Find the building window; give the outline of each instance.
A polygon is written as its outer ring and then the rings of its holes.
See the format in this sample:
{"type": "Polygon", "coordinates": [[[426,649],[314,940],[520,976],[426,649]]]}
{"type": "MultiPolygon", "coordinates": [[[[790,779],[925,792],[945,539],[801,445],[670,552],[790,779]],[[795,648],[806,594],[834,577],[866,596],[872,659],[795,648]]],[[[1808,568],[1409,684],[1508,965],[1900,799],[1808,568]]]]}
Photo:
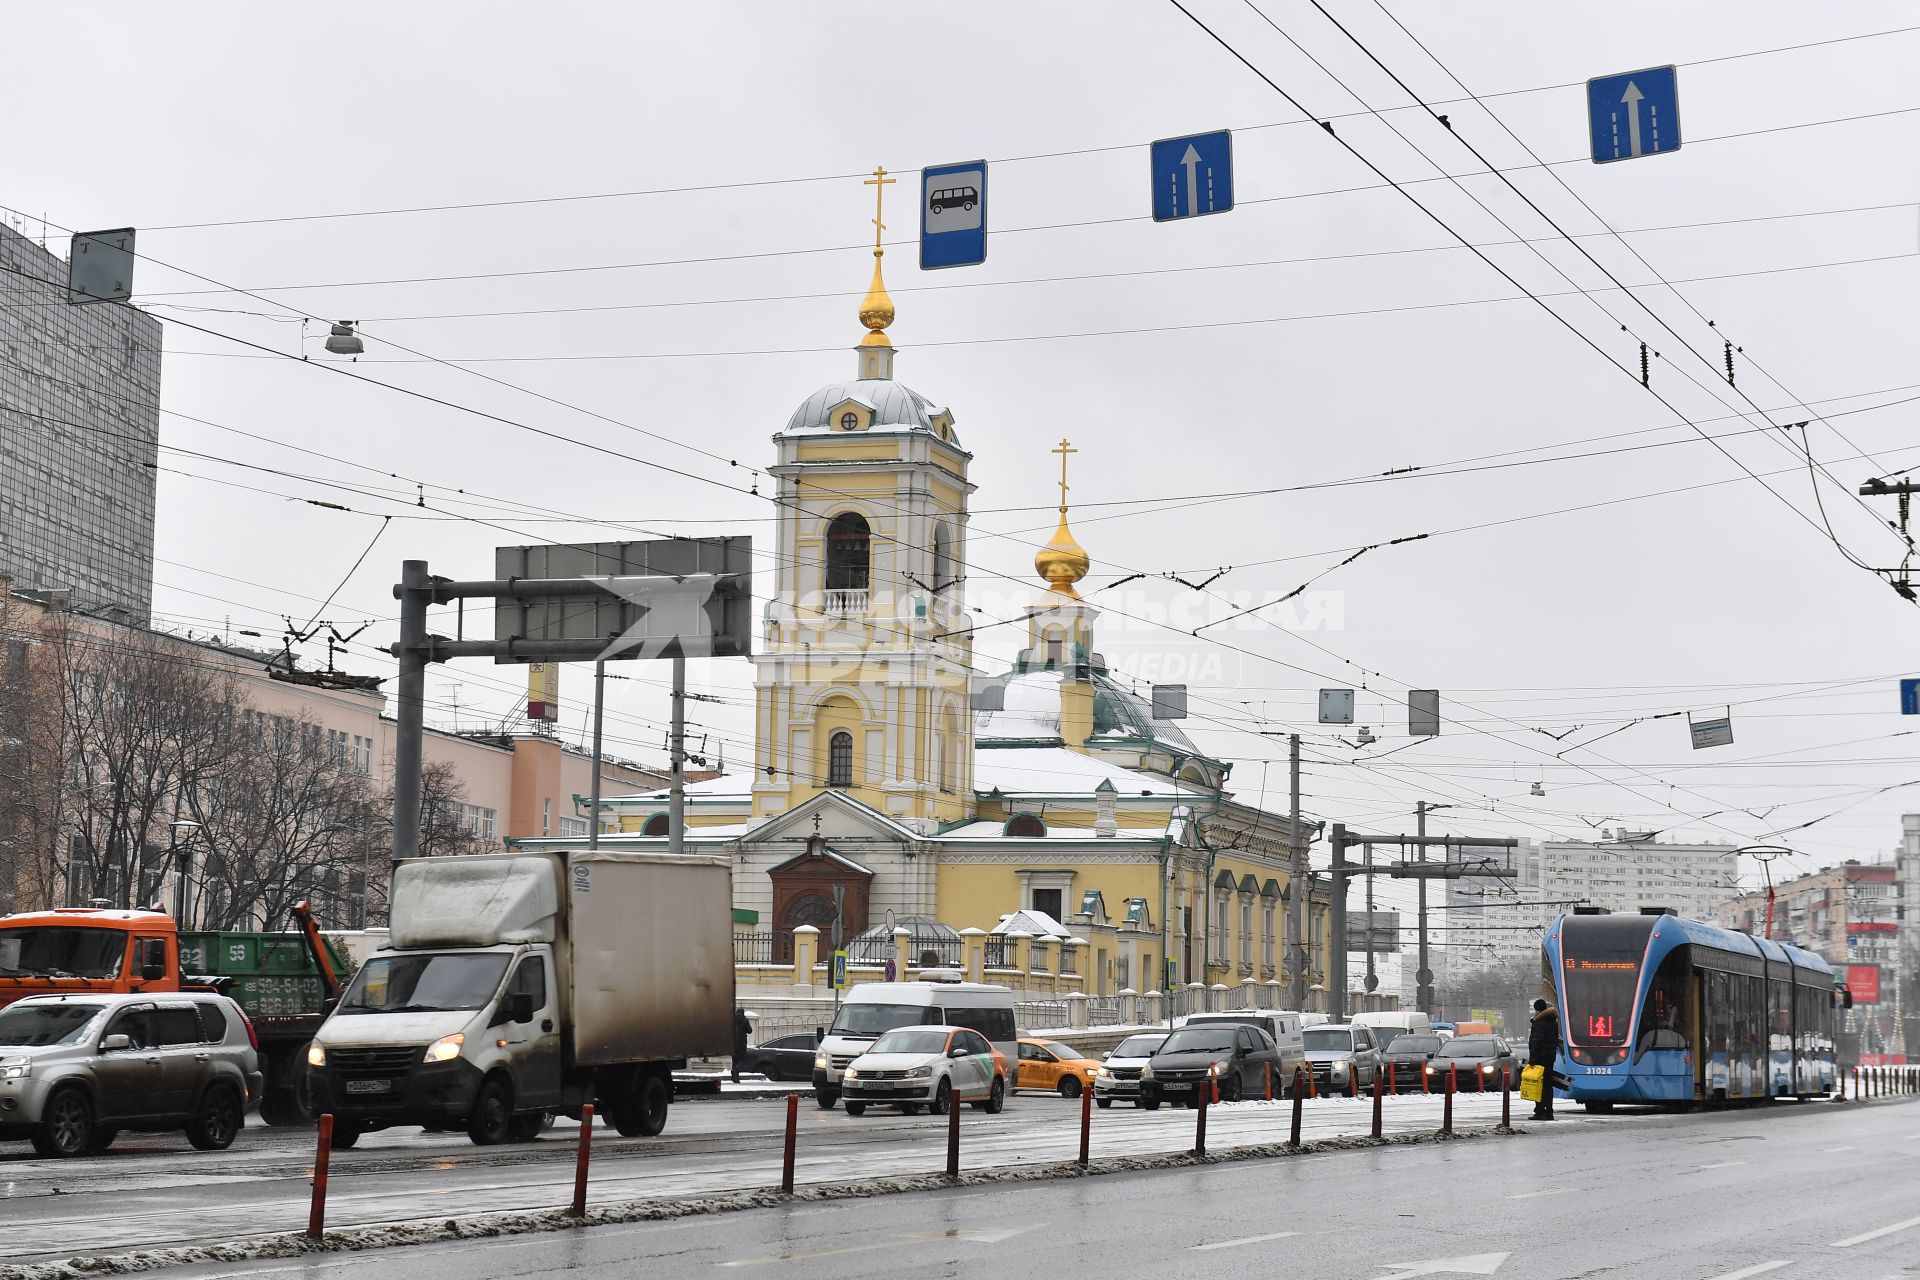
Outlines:
{"type": "Polygon", "coordinates": [[[851,733],[845,730],[837,730],[831,736],[829,742],[829,765],[827,785],[831,787],[849,787],[853,785],[854,760],[853,755],[853,738],[851,733]]]}
{"type": "Polygon", "coordinates": [[[1045,640],[1045,660],[1048,667],[1059,667],[1064,661],[1064,640],[1057,635],[1048,635],[1045,640]]]}
{"type": "Polygon", "coordinates": [[[493,808],[468,804],[463,806],[461,823],[463,828],[476,835],[482,840],[489,843],[494,840],[497,827],[497,810],[493,808]]]}
{"type": "Polygon", "coordinates": [[[841,415],[839,422],[841,429],[851,431],[858,427],[859,419],[858,414],[850,410],[841,415]]]}
{"type": "Polygon", "coordinates": [[[1041,889],[1037,888],[1032,890],[1032,910],[1043,913],[1057,921],[1063,919],[1063,891],[1059,889],[1041,889]]]}
{"type": "Polygon", "coordinates": [[[1250,972],[1252,965],[1253,917],[1252,898],[1250,894],[1242,894],[1240,902],[1239,936],[1239,962],[1242,969],[1250,972]]]}
{"type": "Polygon", "coordinates": [[[932,542],[933,564],[931,587],[936,594],[943,591],[950,584],[948,580],[952,572],[950,541],[947,527],[944,522],[937,522],[934,529],[932,542]]]}
{"type": "Polygon", "coordinates": [[[826,590],[831,590],[865,591],[870,587],[871,534],[868,522],[858,512],[842,512],[828,524],[827,534],[826,590]]]}
{"type": "Polygon", "coordinates": [[[650,816],[642,826],[641,834],[645,836],[657,837],[669,835],[670,825],[669,815],[665,813],[657,813],[650,816]]]}
{"type": "Polygon", "coordinates": [[[354,735],[352,741],[351,767],[355,773],[365,776],[371,773],[373,745],[372,738],[354,735]]]}
{"type": "Polygon", "coordinates": [[[541,835],[547,836],[552,834],[552,798],[542,798],[542,812],[541,835]]]}
{"type": "Polygon", "coordinates": [[[1031,814],[1019,814],[1010,819],[1005,826],[1004,834],[1008,836],[1034,838],[1044,837],[1047,833],[1046,825],[1039,816],[1031,814]]]}
{"type": "Polygon", "coordinates": [[[1231,891],[1223,888],[1216,892],[1213,916],[1213,959],[1223,965],[1227,962],[1227,949],[1226,942],[1228,913],[1230,908],[1231,891]]]}
{"type": "Polygon", "coordinates": [[[1271,899],[1263,903],[1262,942],[1262,964],[1268,971],[1275,968],[1276,926],[1276,907],[1271,899]]]}
{"type": "Polygon", "coordinates": [[[559,820],[559,833],[562,837],[575,838],[584,837],[589,834],[589,824],[586,819],[563,817],[559,820]]]}

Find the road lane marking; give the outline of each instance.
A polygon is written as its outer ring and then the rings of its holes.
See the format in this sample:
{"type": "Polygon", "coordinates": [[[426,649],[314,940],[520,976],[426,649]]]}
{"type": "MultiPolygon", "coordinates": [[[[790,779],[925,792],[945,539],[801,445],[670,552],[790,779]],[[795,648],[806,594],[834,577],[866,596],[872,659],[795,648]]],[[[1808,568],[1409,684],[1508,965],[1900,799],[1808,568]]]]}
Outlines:
{"type": "Polygon", "coordinates": [[[991,1228],[950,1228],[907,1235],[886,1240],[829,1249],[726,1261],[716,1264],[722,1267],[745,1267],[800,1260],[838,1256],[894,1247],[904,1247],[953,1239],[997,1244],[1034,1228],[1030,1226],[991,1228]]]}
{"type": "Polygon", "coordinates": [[[1915,1217],[1833,1243],[1828,1247],[1841,1248],[1849,1248],[1862,1243],[1912,1228],[1920,1225],[1920,1217],[1915,1217]]]}
{"type": "Polygon", "coordinates": [[[1291,1237],[1300,1234],[1291,1230],[1273,1233],[1190,1246],[1191,1251],[1204,1251],[1243,1246],[1291,1237]]]}
{"type": "Polygon", "coordinates": [[[1837,1146],[1823,1149],[1821,1153],[1835,1153],[1848,1152],[1857,1149],[1852,1146],[1837,1146]]]}
{"type": "Polygon", "coordinates": [[[1541,1190],[1515,1194],[1505,1197],[1511,1200],[1520,1200],[1543,1197],[1566,1193],[1570,1188],[1541,1190]]]}
{"type": "Polygon", "coordinates": [[[1776,1260],[1758,1264],[1733,1272],[1710,1278],[1710,1280],[1746,1280],[1750,1277],[1757,1276],[1790,1265],[1788,1260],[1776,1260]]]}
{"type": "Polygon", "coordinates": [[[1709,1170],[1722,1169],[1744,1165],[1748,1162],[1738,1160],[1704,1164],[1695,1166],[1695,1170],[1709,1170]]]}

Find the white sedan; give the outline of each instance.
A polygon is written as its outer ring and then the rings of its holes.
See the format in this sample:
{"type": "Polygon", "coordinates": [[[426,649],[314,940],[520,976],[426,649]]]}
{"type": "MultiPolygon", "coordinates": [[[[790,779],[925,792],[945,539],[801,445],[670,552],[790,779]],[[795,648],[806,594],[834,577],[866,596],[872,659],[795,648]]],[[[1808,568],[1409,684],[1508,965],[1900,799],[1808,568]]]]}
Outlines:
{"type": "Polygon", "coordinates": [[[965,1101],[992,1114],[1001,1111],[1008,1090],[1003,1059],[978,1031],[946,1026],[915,1026],[888,1031],[849,1065],[842,1078],[842,1095],[848,1116],[861,1116],[869,1104],[896,1105],[909,1114],[925,1107],[934,1114],[943,1114],[957,1101],[965,1101]]]}

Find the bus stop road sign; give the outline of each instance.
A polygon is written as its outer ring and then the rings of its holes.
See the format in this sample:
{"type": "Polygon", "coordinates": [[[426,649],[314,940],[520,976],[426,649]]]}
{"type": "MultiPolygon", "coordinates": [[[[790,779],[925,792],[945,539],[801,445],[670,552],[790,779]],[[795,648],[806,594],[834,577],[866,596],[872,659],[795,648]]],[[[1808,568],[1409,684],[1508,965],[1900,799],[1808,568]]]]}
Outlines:
{"type": "Polygon", "coordinates": [[[981,264],[986,257],[986,230],[987,166],[984,160],[928,167],[922,171],[920,261],[923,270],[981,264]]]}
{"type": "Polygon", "coordinates": [[[1671,65],[1592,79],[1587,82],[1592,162],[1604,163],[1673,151],[1681,147],[1676,68],[1671,65]]]}
{"type": "Polygon", "coordinates": [[[1168,221],[1229,211],[1233,206],[1233,180],[1231,160],[1231,131],[1221,130],[1210,133],[1154,141],[1149,154],[1152,177],[1152,211],[1155,221],[1168,221]]]}

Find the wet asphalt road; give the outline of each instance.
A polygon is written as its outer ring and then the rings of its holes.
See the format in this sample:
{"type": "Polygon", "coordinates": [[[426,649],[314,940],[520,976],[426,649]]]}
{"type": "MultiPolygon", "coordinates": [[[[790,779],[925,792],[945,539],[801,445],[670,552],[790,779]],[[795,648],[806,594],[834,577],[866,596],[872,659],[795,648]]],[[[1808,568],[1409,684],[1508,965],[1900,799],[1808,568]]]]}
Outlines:
{"type": "Polygon", "coordinates": [[[1714,1280],[1920,1276],[1920,1105],[1891,1101],[1865,1107],[1816,1104],[1696,1116],[1607,1119],[1541,1128],[1515,1139],[1336,1152],[1318,1156],[780,1207],[726,1215],[295,1261],[179,1268],[166,1277],[302,1278],[352,1266],[355,1280],[517,1280],[562,1273],[575,1280],[769,1275],[791,1280],[1000,1275],[1207,1277],[1313,1276],[1318,1280],[1397,1280],[1420,1275],[1489,1275],[1508,1280],[1654,1276],[1714,1280]]]}
{"type": "MultiPolygon", "coordinates": [[[[310,1132],[249,1128],[227,1152],[194,1152],[180,1135],[127,1135],[103,1156],[67,1161],[41,1159],[24,1143],[0,1144],[0,1257],[18,1261],[225,1241],[305,1229],[314,1141],[310,1132]]],[[[397,1130],[367,1135],[355,1150],[333,1153],[327,1220],[329,1227],[443,1219],[456,1214],[557,1208],[570,1200],[577,1128],[565,1121],[532,1143],[478,1149],[461,1134],[397,1130]]],[[[663,1136],[625,1140],[597,1127],[589,1203],[682,1197],[701,1192],[763,1189],[778,1186],[785,1099],[727,1099],[677,1101],[663,1136]]],[[[945,1167],[946,1120],[874,1109],[858,1119],[800,1100],[797,1179],[802,1184],[938,1172],[945,1167]]],[[[1070,1159],[1077,1150],[1079,1105],[1052,1095],[1019,1095],[1000,1116],[962,1111],[963,1166],[968,1169],[1070,1159]]],[[[1182,1152],[1193,1145],[1194,1113],[1186,1109],[1145,1112],[1122,1106],[1093,1113],[1094,1156],[1182,1152]]],[[[1289,1104],[1253,1102],[1210,1109],[1208,1131],[1213,1150],[1286,1140],[1289,1104]]],[[[1303,1135],[1308,1139],[1367,1133],[1371,1105],[1365,1100],[1320,1099],[1305,1104],[1303,1135]]],[[[1433,1131],[1440,1123],[1441,1099],[1412,1096],[1389,1100],[1384,1112],[1387,1132],[1433,1131]]],[[[1498,1122],[1499,1097],[1460,1096],[1454,1109],[1460,1127],[1486,1127],[1498,1122]]]]}

